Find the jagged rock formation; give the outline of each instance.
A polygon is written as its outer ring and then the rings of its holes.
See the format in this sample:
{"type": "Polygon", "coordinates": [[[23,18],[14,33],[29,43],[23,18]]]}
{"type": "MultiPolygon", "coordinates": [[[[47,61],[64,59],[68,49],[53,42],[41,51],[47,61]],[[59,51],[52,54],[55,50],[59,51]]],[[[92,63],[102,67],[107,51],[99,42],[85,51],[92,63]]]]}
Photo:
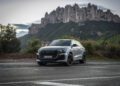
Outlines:
{"type": "Polygon", "coordinates": [[[38,29],[42,26],[39,24],[32,24],[30,28],[29,26],[29,34],[34,34],[38,32],[38,29]]]}
{"type": "Polygon", "coordinates": [[[120,23],[120,17],[118,15],[114,15],[110,10],[104,11],[101,9],[100,9],[95,5],[89,3],[87,7],[84,7],[80,8],[79,5],[76,4],[72,6],[70,5],[65,6],[65,8],[59,7],[55,10],[50,13],[51,14],[46,13],[44,18],[41,19],[41,24],[33,24],[29,29],[29,33],[32,34],[33,34],[37,33],[39,28],[43,27],[49,23],[61,23],[59,22],[66,23],[71,21],[73,22],[77,22],[92,21],[109,21],[107,22],[112,21],[118,23],[120,23]]]}

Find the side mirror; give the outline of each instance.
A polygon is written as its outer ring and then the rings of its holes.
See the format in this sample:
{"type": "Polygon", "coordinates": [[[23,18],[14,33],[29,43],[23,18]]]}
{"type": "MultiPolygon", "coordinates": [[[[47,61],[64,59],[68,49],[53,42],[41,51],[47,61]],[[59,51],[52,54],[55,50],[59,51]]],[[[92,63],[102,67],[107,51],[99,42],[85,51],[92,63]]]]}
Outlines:
{"type": "Polygon", "coordinates": [[[77,44],[73,44],[72,47],[77,47],[78,45],[77,44]]]}

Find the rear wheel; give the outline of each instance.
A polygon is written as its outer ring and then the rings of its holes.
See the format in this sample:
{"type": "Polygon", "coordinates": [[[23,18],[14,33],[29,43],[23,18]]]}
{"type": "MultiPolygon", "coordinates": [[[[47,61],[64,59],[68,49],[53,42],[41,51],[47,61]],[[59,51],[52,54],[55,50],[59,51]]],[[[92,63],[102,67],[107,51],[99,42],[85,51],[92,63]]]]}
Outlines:
{"type": "Polygon", "coordinates": [[[82,59],[80,60],[79,61],[80,64],[82,64],[86,63],[86,55],[84,54],[82,59]]]}
{"type": "Polygon", "coordinates": [[[67,63],[66,61],[65,65],[70,66],[73,64],[73,55],[70,53],[68,56],[67,63]]]}

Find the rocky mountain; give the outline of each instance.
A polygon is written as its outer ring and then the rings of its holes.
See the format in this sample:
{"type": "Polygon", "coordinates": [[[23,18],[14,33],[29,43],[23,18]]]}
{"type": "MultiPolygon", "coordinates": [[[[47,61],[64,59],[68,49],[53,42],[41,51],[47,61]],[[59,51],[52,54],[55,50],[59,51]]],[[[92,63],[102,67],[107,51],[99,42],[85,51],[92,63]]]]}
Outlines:
{"type": "Polygon", "coordinates": [[[120,23],[120,18],[119,16],[112,13],[109,9],[107,10],[106,11],[101,9],[97,6],[93,4],[90,4],[90,3],[86,6],[88,7],[81,7],[77,4],[72,5],[74,6],[68,5],[67,5],[63,8],[64,7],[59,7],[55,10],[54,10],[50,13],[48,14],[46,11],[45,17],[41,19],[41,23],[39,24],[32,24],[30,28],[29,29],[29,34],[36,34],[39,30],[40,28],[44,28],[47,24],[52,23],[50,24],[60,23],[64,23],[73,22],[78,23],[88,21],[104,21],[111,22],[120,23]]]}

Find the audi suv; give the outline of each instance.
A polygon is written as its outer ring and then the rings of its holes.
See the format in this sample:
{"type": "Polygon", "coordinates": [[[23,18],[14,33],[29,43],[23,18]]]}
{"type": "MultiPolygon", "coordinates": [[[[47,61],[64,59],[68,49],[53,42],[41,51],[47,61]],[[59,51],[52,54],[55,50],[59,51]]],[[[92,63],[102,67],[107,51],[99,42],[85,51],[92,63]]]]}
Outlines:
{"type": "Polygon", "coordinates": [[[56,39],[58,40],[53,40],[48,46],[40,47],[42,48],[38,49],[37,55],[37,59],[36,60],[39,65],[46,65],[48,63],[56,63],[56,62],[60,63],[64,63],[64,64],[69,66],[72,65],[73,62],[78,61],[80,63],[85,63],[86,59],[85,54],[85,49],[79,41],[72,39],[56,39]]]}

